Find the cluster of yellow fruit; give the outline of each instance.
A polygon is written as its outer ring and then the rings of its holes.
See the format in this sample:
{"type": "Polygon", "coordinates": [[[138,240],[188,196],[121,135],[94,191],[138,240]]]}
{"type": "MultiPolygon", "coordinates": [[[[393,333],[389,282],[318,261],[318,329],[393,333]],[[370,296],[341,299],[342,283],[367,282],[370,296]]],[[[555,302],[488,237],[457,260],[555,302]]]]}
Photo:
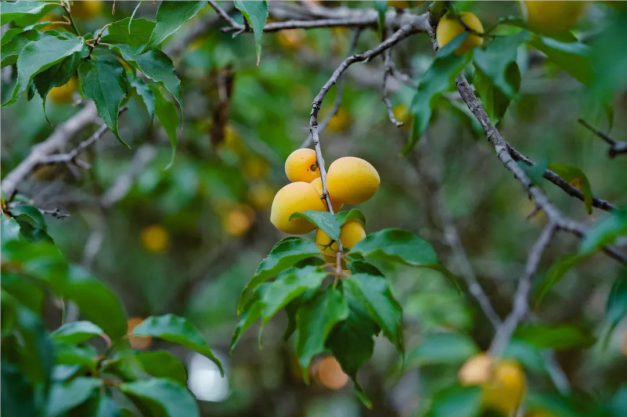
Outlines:
{"type": "MultiPolygon", "coordinates": [[[[296,218],[289,220],[291,215],[298,212],[315,211],[324,211],[328,210],[315,151],[310,149],[298,149],[287,158],[285,166],[286,175],[291,182],[278,191],[274,198],[271,209],[271,223],[282,232],[293,234],[304,234],[314,230],[315,226],[303,218],[296,218]]],[[[375,168],[369,163],[361,158],[351,157],[344,157],[336,160],[329,167],[326,178],[328,192],[333,212],[339,211],[344,204],[355,205],[360,204],[370,199],[378,190],[380,183],[380,178],[375,168]]],[[[356,220],[352,220],[345,223],[341,228],[340,240],[345,248],[349,249],[366,235],[362,224],[356,220]]],[[[325,255],[333,256],[337,251],[337,243],[319,229],[316,235],[316,242],[325,255]]]]}

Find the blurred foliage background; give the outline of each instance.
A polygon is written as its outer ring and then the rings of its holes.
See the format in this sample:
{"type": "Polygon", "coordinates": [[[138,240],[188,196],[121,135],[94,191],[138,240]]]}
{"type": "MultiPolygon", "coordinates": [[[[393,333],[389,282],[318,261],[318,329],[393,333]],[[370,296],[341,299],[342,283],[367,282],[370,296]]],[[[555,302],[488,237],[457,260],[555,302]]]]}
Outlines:
{"type": "MultiPolygon", "coordinates": [[[[143,104],[133,99],[120,119],[120,134],[133,148],[127,150],[109,133],[83,157],[93,168],[76,172],[63,165],[43,166],[20,189],[36,207],[69,213],[69,218],[48,218],[49,233],[70,261],[86,264],[121,296],[130,318],[173,312],[190,318],[227,366],[227,379],[213,378],[203,389],[224,394],[200,403],[206,416],[412,416],[427,404],[433,392],[455,381],[460,363],[437,364],[412,356],[412,349],[444,330],[470,336],[482,350],[488,347],[493,329],[467,292],[460,296],[452,284],[433,271],[386,266],[395,294],[403,306],[408,354],[402,370],[399,355],[388,341],[378,338],[373,359],[359,375],[376,408],[370,411],[361,406],[334,363],[318,362],[312,386],[304,385],[291,345],[279,340],[287,321],[279,316],[268,325],[258,350],[255,332],[248,332],[230,358],[227,345],[237,321],[236,307],[238,296],[262,258],[282,236],[269,223],[269,209],[274,193],[287,182],[283,169],[283,160],[307,138],[311,101],[347,53],[353,32],[347,29],[296,30],[264,35],[261,62],[256,66],[253,35],[221,33],[222,21],[216,21],[215,27],[186,47],[175,60],[186,109],[174,166],[166,170],[171,150],[165,131],[151,123],[143,104]],[[110,207],[101,203],[119,177],[126,176],[132,186],[126,195],[110,207]],[[151,159],[138,169],[137,153],[149,147],[151,159]],[[225,123],[224,135],[215,133],[216,123],[225,123]]],[[[471,123],[456,92],[451,91],[438,110],[425,138],[406,158],[399,156],[409,131],[390,124],[381,97],[382,58],[351,67],[346,77],[341,108],[320,137],[327,165],[339,156],[359,156],[374,164],[382,179],[379,194],[362,206],[369,232],[392,226],[410,230],[432,243],[446,266],[459,271],[444,239],[437,192],[441,194],[452,215],[473,269],[500,316],[510,312],[514,289],[530,248],[546,220],[542,213],[526,220],[533,206],[520,186],[500,164],[479,128],[471,123]],[[436,176],[440,190],[424,178],[436,176]]],[[[498,128],[507,141],[532,159],[574,165],[586,172],[595,195],[619,205],[627,204],[625,160],[607,158],[607,146],[577,122],[578,117],[607,132],[610,126],[604,108],[590,91],[537,53],[521,45],[519,56],[522,81],[520,98],[511,105],[498,128]]],[[[603,335],[605,301],[620,266],[599,254],[572,270],[533,311],[546,323],[572,323],[597,336],[603,335]]],[[[576,392],[573,401],[608,398],[627,380],[627,323],[620,324],[605,349],[598,344],[559,351],[556,356],[576,392]]],[[[23,96],[16,105],[2,110],[2,177],[24,159],[33,145],[47,137],[56,126],[78,110],[79,105],[47,103],[48,125],[38,96],[28,103],[23,96]]],[[[398,68],[418,80],[434,58],[428,36],[414,36],[394,47],[393,58],[398,68]]],[[[520,342],[514,354],[526,368],[530,394],[543,393],[539,401],[549,401],[552,388],[537,349],[520,342]]],[[[474,11],[488,28],[504,17],[522,15],[518,2],[460,2],[457,7],[474,11]]],[[[599,37],[611,8],[599,3],[590,4],[575,33],[592,44],[599,37]]],[[[596,210],[589,217],[582,204],[547,182],[543,187],[564,213],[589,225],[607,214],[596,210]]],[[[114,16],[111,3],[105,3],[94,18],[77,20],[81,31],[94,31],[133,12],[137,2],[116,2],[114,16]]],[[[619,140],[627,138],[627,94],[616,86],[612,135],[619,140]]],[[[571,236],[559,236],[547,251],[540,270],[545,272],[558,258],[575,250],[577,243],[571,236]]],[[[391,98],[397,115],[403,119],[415,91],[393,78],[391,98]]],[[[363,31],[356,51],[370,49],[379,42],[376,31],[363,31]]],[[[53,329],[60,324],[60,310],[52,303],[46,307],[46,320],[53,329]]],[[[157,5],[146,1],[136,15],[153,18],[157,5]]],[[[214,12],[208,7],[168,41],[175,42],[194,21],[214,12]]],[[[348,8],[373,8],[373,2],[344,2],[348,8]]],[[[334,88],[324,101],[322,115],[333,105],[334,88]]],[[[95,126],[74,139],[75,143],[95,132],[95,126]]],[[[156,350],[161,342],[154,340],[141,348],[156,350]]],[[[173,349],[191,367],[193,358],[173,349]]],[[[572,413],[586,411],[572,405],[572,413]]],[[[414,12],[427,11],[422,4],[414,12]]]]}

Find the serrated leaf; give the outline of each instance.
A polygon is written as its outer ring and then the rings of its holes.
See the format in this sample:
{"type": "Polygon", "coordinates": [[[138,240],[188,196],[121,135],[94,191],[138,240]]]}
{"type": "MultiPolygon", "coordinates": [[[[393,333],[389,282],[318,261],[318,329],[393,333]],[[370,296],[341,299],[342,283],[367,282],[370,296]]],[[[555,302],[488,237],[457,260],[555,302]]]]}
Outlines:
{"type": "Polygon", "coordinates": [[[314,242],[300,237],[288,237],[278,242],[272,249],[266,258],[262,261],[253,277],[244,289],[238,303],[238,312],[241,312],[247,300],[247,296],[261,284],[284,270],[305,259],[320,253],[318,248],[314,242]]]}
{"type": "Polygon", "coordinates": [[[177,382],[183,386],[186,386],[187,378],[187,373],[185,367],[182,362],[168,351],[160,350],[161,351],[145,352],[140,352],[136,354],[136,358],[141,364],[144,371],[149,375],[155,378],[169,378],[177,382]]]}
{"type": "Polygon", "coordinates": [[[168,164],[165,168],[166,169],[170,168],[174,162],[178,140],[176,129],[177,129],[179,122],[178,113],[175,104],[165,98],[158,86],[152,84],[148,86],[154,97],[155,101],[155,113],[168,136],[170,140],[172,151],[170,160],[168,164]]]}
{"type": "Polygon", "coordinates": [[[593,334],[589,331],[573,325],[553,325],[555,326],[540,324],[525,324],[517,328],[514,334],[516,338],[520,339],[536,347],[545,349],[562,350],[574,348],[587,348],[594,344],[596,340],[593,334]]]}
{"type": "Polygon", "coordinates": [[[339,240],[340,234],[340,224],[334,215],[326,211],[322,212],[318,211],[309,210],[303,213],[294,213],[290,216],[289,220],[300,217],[306,219],[324,232],[335,241],[339,240]]]}
{"type": "Polygon", "coordinates": [[[207,5],[207,2],[201,1],[162,1],[159,6],[156,17],[156,24],[154,29],[151,34],[150,39],[141,52],[145,52],[158,46],[168,37],[179,29],[184,23],[192,18],[202,9],[207,5]]]}
{"type": "Polygon", "coordinates": [[[67,383],[54,384],[51,389],[50,396],[46,413],[46,417],[54,417],[62,415],[83,403],[92,395],[92,393],[102,385],[102,381],[100,379],[84,377],[78,377],[67,383]]]}
{"type": "Polygon", "coordinates": [[[148,113],[151,120],[154,118],[155,108],[155,96],[151,89],[146,84],[141,78],[137,77],[131,81],[131,86],[134,87],[137,93],[142,99],[146,107],[148,113]]]}
{"type": "Polygon", "coordinates": [[[220,369],[221,374],[224,375],[224,371],[220,362],[199,332],[187,319],[171,314],[160,316],[150,316],[134,329],[132,335],[137,336],[153,336],[174,343],[181,345],[202,354],[213,361],[220,369]]]}
{"type": "Polygon", "coordinates": [[[593,196],[590,183],[585,173],[580,168],[564,164],[550,163],[548,165],[548,169],[552,170],[570,184],[579,189],[583,193],[585,207],[588,214],[592,214],[592,204],[593,196]]]}
{"type": "Polygon", "coordinates": [[[123,77],[124,67],[116,60],[109,60],[100,59],[96,60],[88,60],[82,63],[78,70],[81,92],[84,97],[93,100],[96,106],[98,112],[111,131],[122,144],[129,147],[122,139],[119,134],[118,125],[118,118],[120,106],[122,101],[126,95],[126,86],[123,77]]]}
{"type": "Polygon", "coordinates": [[[439,391],[434,395],[427,417],[475,417],[480,414],[482,406],[482,388],[479,386],[472,386],[464,387],[455,385],[439,391]]]}
{"type": "Polygon", "coordinates": [[[268,5],[266,0],[258,1],[254,1],[234,0],[234,5],[242,14],[251,26],[253,30],[256,44],[257,64],[259,64],[261,53],[261,42],[264,29],[268,16],[268,5]]]}
{"type": "Polygon", "coordinates": [[[18,75],[16,84],[9,100],[1,105],[4,107],[13,104],[17,99],[18,95],[26,90],[35,76],[75,53],[83,51],[86,47],[82,39],[75,38],[60,34],[56,35],[50,35],[46,32],[47,35],[38,40],[30,42],[24,46],[18,57],[17,62],[18,75]]]}
{"type": "Polygon", "coordinates": [[[586,233],[579,246],[579,255],[588,255],[599,249],[599,248],[612,242],[618,237],[627,235],[627,207],[623,207],[609,213],[606,217],[596,222],[586,233]]]}
{"type": "Polygon", "coordinates": [[[196,402],[190,392],[185,388],[171,380],[163,378],[153,378],[153,379],[128,382],[119,385],[120,391],[138,401],[146,405],[148,409],[153,410],[153,409],[159,410],[157,415],[162,415],[170,417],[176,417],[180,416],[191,417],[198,417],[200,416],[196,402]]]}
{"type": "Polygon", "coordinates": [[[407,358],[408,366],[416,366],[440,364],[449,365],[460,365],[473,356],[479,353],[479,349],[472,339],[466,335],[458,333],[448,332],[444,333],[437,333],[426,336],[421,342],[416,349],[409,353],[407,358]]]}
{"type": "Polygon", "coordinates": [[[58,4],[52,4],[36,1],[26,1],[8,2],[2,1],[0,8],[0,26],[28,16],[34,16],[45,13],[46,11],[58,6],[58,4]]]}
{"type": "Polygon", "coordinates": [[[399,352],[404,353],[404,345],[402,327],[402,308],[393,295],[389,286],[384,276],[376,267],[363,261],[355,261],[350,263],[351,276],[343,280],[343,284],[350,292],[361,306],[368,312],[370,316],[381,328],[384,334],[390,341],[397,348],[399,352]]]}
{"type": "Polygon", "coordinates": [[[131,48],[137,48],[148,43],[156,24],[152,21],[142,18],[133,19],[131,24],[131,18],[126,18],[112,23],[107,28],[103,34],[101,41],[108,44],[122,44],[127,45],[131,48]],[[129,28],[129,22],[130,24],[130,31],[129,28]]]}
{"type": "Polygon", "coordinates": [[[606,307],[606,319],[610,325],[609,333],[611,333],[618,324],[627,314],[627,272],[623,269],[613,284],[608,297],[606,307]]]}
{"type": "MultiPolygon", "coordinates": [[[[6,66],[15,64],[21,51],[29,42],[41,39],[44,35],[43,33],[37,30],[29,30],[18,33],[11,37],[7,37],[8,33],[3,36],[0,54],[1,54],[1,63],[0,67],[3,68],[6,66]]],[[[15,29],[19,32],[22,29],[15,29]]]]}
{"type": "Polygon", "coordinates": [[[357,209],[352,209],[349,211],[342,211],[335,214],[335,216],[341,227],[347,222],[351,220],[357,220],[364,226],[366,225],[366,221],[365,217],[361,211],[357,209]]]}
{"type": "Polygon", "coordinates": [[[410,112],[414,116],[409,141],[403,149],[401,154],[406,155],[416,144],[429,125],[433,109],[439,98],[451,85],[453,81],[471,59],[472,52],[461,55],[456,54],[455,50],[461,45],[469,34],[465,32],[456,37],[437,52],[432,64],[421,78],[411,104],[410,112]]]}
{"type": "MultiPolygon", "coordinates": [[[[495,125],[503,118],[508,107],[512,100],[497,88],[491,81],[481,70],[477,69],[473,77],[473,84],[489,117],[495,125]]],[[[505,71],[505,77],[507,81],[512,87],[516,94],[519,90],[521,82],[521,76],[520,71],[516,62],[512,62],[505,71]]]]}
{"type": "Polygon", "coordinates": [[[73,322],[65,323],[51,334],[51,337],[56,340],[71,344],[78,344],[95,337],[98,337],[105,332],[98,326],[88,321],[77,321],[73,322]]]}
{"type": "Polygon", "coordinates": [[[590,59],[590,47],[580,42],[566,42],[551,38],[533,35],[529,44],[545,54],[547,58],[573,77],[585,85],[590,85],[593,79],[593,71],[590,59]]]}
{"type": "Polygon", "coordinates": [[[303,375],[306,381],[308,381],[308,367],[313,357],[324,350],[326,340],[331,331],[336,324],[348,318],[349,312],[348,305],[343,295],[337,290],[328,286],[325,290],[319,293],[311,300],[301,305],[297,313],[296,322],[298,332],[295,347],[296,353],[299,358],[299,362],[304,371],[303,375]]]}

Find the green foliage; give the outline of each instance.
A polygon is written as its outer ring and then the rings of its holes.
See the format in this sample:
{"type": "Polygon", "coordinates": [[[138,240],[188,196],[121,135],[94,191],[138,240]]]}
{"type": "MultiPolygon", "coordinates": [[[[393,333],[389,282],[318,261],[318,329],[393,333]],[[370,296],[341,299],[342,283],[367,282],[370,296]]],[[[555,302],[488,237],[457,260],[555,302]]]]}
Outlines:
{"type": "Polygon", "coordinates": [[[570,349],[576,347],[581,347],[585,348],[594,344],[596,339],[588,330],[578,327],[570,325],[559,325],[553,326],[541,324],[529,324],[519,327],[516,331],[515,336],[520,339],[532,345],[540,348],[557,350],[570,349]]]}
{"type": "Polygon", "coordinates": [[[253,29],[255,38],[257,59],[257,64],[259,64],[261,55],[261,41],[264,29],[268,16],[268,5],[266,0],[252,2],[248,1],[236,0],[234,2],[235,7],[239,10],[253,29]]]}
{"type": "Polygon", "coordinates": [[[576,187],[583,193],[585,208],[588,214],[592,214],[592,204],[593,196],[590,183],[585,173],[580,168],[564,164],[550,163],[547,168],[553,171],[567,182],[576,187]]]}
{"type": "Polygon", "coordinates": [[[149,415],[173,417],[181,415],[195,417],[200,416],[196,402],[189,392],[182,386],[167,378],[153,378],[153,379],[122,383],[119,387],[119,390],[132,400],[141,411],[149,415]]]}
{"type": "Polygon", "coordinates": [[[479,353],[478,347],[470,337],[459,333],[436,333],[425,337],[417,347],[407,355],[407,366],[414,366],[446,364],[455,364],[460,365],[471,357],[479,353]]]}
{"type": "Polygon", "coordinates": [[[607,299],[606,308],[606,317],[610,327],[609,334],[627,314],[627,272],[623,269],[614,282],[607,299]]]}
{"type": "Polygon", "coordinates": [[[0,24],[3,25],[28,16],[36,16],[44,13],[57,5],[49,4],[37,1],[20,1],[16,2],[3,2],[1,7],[1,17],[0,24]]]}
{"type": "Polygon", "coordinates": [[[178,30],[182,24],[192,18],[208,4],[202,1],[184,1],[179,3],[175,3],[166,1],[162,1],[159,6],[156,17],[156,24],[152,32],[148,41],[141,51],[142,53],[158,46],[168,37],[178,30]]]}
{"type": "Polygon", "coordinates": [[[304,213],[295,213],[290,216],[290,220],[299,217],[307,220],[328,235],[331,239],[336,241],[340,239],[340,223],[335,216],[328,212],[322,212],[309,210],[304,213]]]}
{"type": "Polygon", "coordinates": [[[593,71],[590,56],[590,48],[585,44],[578,42],[566,42],[551,38],[533,35],[530,44],[537,49],[545,54],[553,62],[570,75],[585,85],[589,85],[593,77],[593,71]]]}

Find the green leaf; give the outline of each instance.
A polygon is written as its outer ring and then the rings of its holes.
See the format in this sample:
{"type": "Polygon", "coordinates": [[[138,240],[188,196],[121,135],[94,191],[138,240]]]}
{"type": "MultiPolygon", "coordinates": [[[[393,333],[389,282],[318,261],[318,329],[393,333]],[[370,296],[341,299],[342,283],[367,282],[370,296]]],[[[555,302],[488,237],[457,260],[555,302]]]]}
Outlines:
{"type": "Polygon", "coordinates": [[[191,417],[198,417],[200,416],[196,401],[188,390],[170,379],[160,378],[153,378],[153,379],[122,383],[119,387],[121,392],[144,405],[149,409],[153,411],[153,415],[160,416],[176,417],[180,416],[191,417]]]}
{"type": "Polygon", "coordinates": [[[335,214],[335,216],[341,227],[347,222],[351,220],[357,220],[364,226],[366,225],[366,221],[365,217],[361,211],[357,209],[352,209],[349,211],[342,211],[335,214]]]}
{"type": "Polygon", "coordinates": [[[533,35],[529,44],[546,55],[548,59],[554,63],[563,70],[585,85],[590,85],[593,79],[593,73],[592,64],[590,60],[590,47],[580,42],[564,42],[552,38],[533,35]]]}
{"type": "Polygon", "coordinates": [[[592,204],[593,196],[590,183],[585,173],[580,168],[573,166],[562,164],[552,163],[548,164],[548,168],[560,176],[566,181],[580,190],[583,194],[585,207],[588,214],[592,214],[592,204]]]}
{"type": "Polygon", "coordinates": [[[386,280],[382,273],[372,265],[362,261],[355,261],[350,264],[352,275],[342,281],[343,283],[354,297],[365,309],[373,320],[380,326],[384,334],[401,353],[404,353],[404,347],[402,327],[402,308],[396,300],[392,293],[386,280]]]}
{"type": "Polygon", "coordinates": [[[179,29],[184,23],[192,18],[202,9],[208,4],[204,1],[162,1],[159,6],[156,17],[156,26],[152,32],[149,40],[141,52],[145,52],[158,46],[168,37],[179,29]]]}
{"type": "Polygon", "coordinates": [[[176,129],[179,123],[178,113],[175,105],[164,97],[158,86],[152,84],[148,86],[154,97],[155,101],[155,112],[160,122],[170,139],[172,150],[170,161],[165,169],[167,169],[173,165],[176,153],[176,149],[178,141],[176,129]]]}
{"type": "Polygon", "coordinates": [[[21,239],[20,231],[20,227],[15,218],[11,218],[7,217],[3,212],[1,218],[1,234],[0,232],[3,247],[9,242],[21,239]]]}
{"type": "Polygon", "coordinates": [[[90,339],[99,336],[105,332],[98,326],[88,321],[77,321],[63,324],[63,325],[52,333],[51,338],[71,344],[78,344],[90,339]]]}
{"type": "Polygon", "coordinates": [[[613,284],[607,300],[606,309],[606,318],[610,325],[610,333],[627,314],[627,271],[623,269],[613,284]]]}
{"type": "Polygon", "coordinates": [[[55,363],[59,365],[77,365],[84,367],[93,372],[97,366],[97,352],[93,346],[86,344],[87,345],[78,346],[55,340],[54,345],[55,363]]]}
{"type": "Polygon", "coordinates": [[[82,39],[75,38],[60,34],[56,35],[50,35],[46,32],[47,35],[38,40],[30,42],[24,46],[17,60],[18,78],[10,99],[2,105],[4,107],[12,104],[16,101],[19,94],[25,91],[31,82],[33,77],[60,62],[67,57],[73,55],[74,53],[81,52],[87,48],[82,39]]]}
{"type": "Polygon", "coordinates": [[[251,304],[250,308],[245,309],[240,316],[240,320],[232,336],[230,344],[230,349],[231,355],[234,350],[241,337],[245,332],[253,324],[259,319],[261,318],[261,314],[264,304],[260,301],[256,301],[251,304]]]}
{"type": "Polygon", "coordinates": [[[555,325],[555,326],[540,324],[527,324],[516,328],[515,337],[539,348],[543,348],[557,350],[562,350],[574,348],[586,348],[592,346],[596,340],[594,336],[587,330],[571,325],[555,325]]]}
{"type": "Polygon", "coordinates": [[[502,355],[503,358],[510,359],[520,363],[525,370],[540,373],[547,374],[544,357],[542,355],[542,350],[522,340],[521,340],[512,337],[502,355]]]}
{"type": "Polygon", "coordinates": [[[479,349],[472,339],[466,335],[458,333],[447,332],[445,333],[437,333],[426,336],[421,342],[420,345],[409,354],[407,360],[409,366],[436,365],[459,365],[463,363],[471,357],[479,353],[479,349]]]}
{"type": "MultiPolygon", "coordinates": [[[[477,70],[473,77],[473,83],[485,109],[492,122],[496,124],[503,118],[508,107],[512,99],[499,90],[487,76],[483,74],[481,70],[477,70]]],[[[521,79],[520,71],[516,62],[512,62],[505,71],[505,79],[511,85],[513,90],[517,93],[520,87],[521,79]]]]}
{"type": "Polygon", "coordinates": [[[262,319],[262,326],[265,326],[275,314],[293,300],[301,295],[306,291],[312,289],[319,288],[327,273],[315,266],[307,266],[303,268],[291,268],[282,272],[275,281],[269,284],[266,291],[264,292],[262,300],[263,306],[261,314],[262,319]]]}
{"type": "Polygon", "coordinates": [[[18,365],[22,373],[28,376],[31,382],[47,385],[49,383],[54,362],[52,343],[48,333],[45,329],[39,317],[34,313],[23,307],[18,307],[17,312],[17,325],[22,345],[19,351],[18,365]]]}
{"type": "Polygon", "coordinates": [[[303,213],[293,213],[288,220],[299,217],[307,220],[328,235],[332,239],[336,241],[340,239],[340,224],[334,215],[326,211],[322,212],[318,211],[309,210],[303,213]]]}
{"type": "Polygon", "coordinates": [[[0,55],[1,53],[1,63],[0,67],[4,68],[5,66],[12,65],[16,63],[19,55],[23,49],[29,42],[41,39],[44,35],[43,33],[37,30],[27,30],[5,40],[6,34],[3,36],[2,41],[0,55]]]}
{"type": "Polygon", "coordinates": [[[258,1],[254,1],[234,0],[235,7],[241,12],[244,17],[253,28],[256,46],[257,61],[257,65],[259,65],[261,54],[261,41],[268,14],[268,5],[266,0],[258,1]]]}
{"type": "Polygon", "coordinates": [[[313,357],[324,350],[326,340],[333,327],[338,323],[348,318],[349,314],[349,307],[343,295],[338,290],[328,287],[325,290],[319,293],[311,300],[301,305],[296,318],[298,331],[295,348],[300,364],[304,370],[304,378],[308,383],[308,367],[313,357]]]}
{"type": "Polygon", "coordinates": [[[111,131],[122,144],[129,147],[122,139],[119,134],[118,127],[118,117],[121,103],[126,95],[126,86],[123,77],[124,67],[116,60],[109,60],[99,59],[97,60],[88,60],[81,64],[78,70],[80,83],[81,92],[84,97],[93,100],[99,113],[111,131]]]}
{"type": "Polygon", "coordinates": [[[160,316],[152,316],[143,321],[141,324],[134,329],[133,335],[138,336],[153,336],[174,343],[181,345],[204,355],[213,361],[220,369],[221,374],[224,374],[221,363],[214,354],[199,331],[186,319],[172,314],[160,316]]]}
{"type": "Polygon", "coordinates": [[[392,262],[397,262],[412,266],[423,266],[428,267],[439,264],[438,257],[430,244],[412,233],[408,231],[397,229],[385,229],[378,232],[370,234],[360,241],[352,248],[349,256],[359,254],[365,257],[369,257],[392,262]]]}
{"type": "Polygon", "coordinates": [[[58,4],[49,4],[37,1],[28,1],[6,2],[2,1],[0,8],[0,25],[4,25],[19,19],[30,16],[35,16],[41,14],[54,7],[58,7],[58,4]]]}
{"type": "MultiPolygon", "coordinates": [[[[33,387],[27,377],[21,372],[17,366],[8,362],[3,359],[0,367],[1,375],[2,399],[2,417],[13,417],[38,416],[38,406],[33,387]]],[[[6,343],[2,348],[6,350],[6,343]]]]}
{"type": "Polygon", "coordinates": [[[21,275],[13,273],[7,271],[2,273],[2,288],[13,297],[22,305],[27,308],[36,313],[40,313],[42,304],[44,299],[44,288],[34,282],[30,281],[25,277],[21,275]]]}
{"type": "Polygon", "coordinates": [[[480,415],[482,404],[482,388],[479,386],[471,386],[467,387],[457,386],[451,386],[436,393],[434,397],[429,411],[426,417],[474,417],[480,415]]]}
{"type": "Polygon", "coordinates": [[[63,415],[72,409],[87,401],[94,391],[102,385],[102,381],[100,379],[85,377],[78,377],[71,381],[53,385],[50,393],[50,397],[46,413],[46,417],[53,417],[63,415]]]}
{"type": "MultiPolygon", "coordinates": [[[[148,113],[151,120],[154,118],[155,108],[155,96],[151,89],[146,84],[141,78],[137,77],[131,81],[131,86],[134,87],[137,93],[142,99],[146,107],[148,113]]],[[[173,116],[177,119],[178,124],[178,118],[176,114],[173,116]]]]}
{"type": "Polygon", "coordinates": [[[548,166],[548,159],[544,159],[539,161],[535,164],[530,166],[522,161],[517,161],[518,166],[522,169],[529,178],[534,186],[539,186],[542,184],[543,176],[548,166]]]}
{"type": "Polygon", "coordinates": [[[374,7],[378,14],[378,23],[377,30],[380,39],[383,35],[383,30],[385,26],[385,16],[387,9],[387,0],[374,0],[374,7]]]}
{"type": "Polygon", "coordinates": [[[613,211],[607,216],[601,220],[597,221],[586,233],[579,246],[579,255],[588,255],[596,251],[603,246],[611,243],[618,237],[627,235],[627,207],[623,207],[613,211]]]}
{"type": "Polygon", "coordinates": [[[412,148],[414,147],[428,127],[432,112],[440,96],[450,87],[454,80],[470,60],[472,52],[467,53],[463,55],[459,55],[454,52],[463,42],[469,34],[465,32],[456,37],[437,52],[433,62],[429,68],[421,78],[412,101],[410,112],[414,117],[410,137],[408,142],[402,151],[402,155],[407,155],[412,148]]]}
{"type": "Polygon", "coordinates": [[[46,231],[47,227],[44,217],[41,213],[36,207],[28,205],[19,205],[11,209],[11,213],[15,218],[18,222],[18,223],[22,221],[30,224],[33,228],[37,228],[46,231]]]}
{"type": "Polygon", "coordinates": [[[182,362],[168,351],[160,350],[161,351],[145,352],[141,352],[137,353],[136,357],[141,364],[144,371],[149,375],[155,378],[169,378],[177,382],[183,386],[186,386],[187,378],[187,373],[185,367],[182,362]]]}
{"type": "Polygon", "coordinates": [[[602,102],[610,107],[609,104],[614,102],[615,97],[622,93],[627,86],[627,77],[624,76],[624,69],[627,65],[627,43],[618,41],[617,40],[627,39],[627,13],[608,13],[607,20],[604,20],[603,29],[594,39],[591,46],[591,61],[594,67],[594,76],[592,82],[592,89],[602,102]]]}
{"type": "Polygon", "coordinates": [[[569,270],[583,259],[581,256],[575,255],[568,255],[563,257],[551,266],[551,267],[544,278],[537,287],[535,291],[536,295],[536,306],[540,304],[547,293],[552,288],[559,282],[560,282],[569,270]]]}
{"type": "Polygon", "coordinates": [[[262,261],[253,277],[244,289],[238,303],[238,312],[241,312],[247,301],[247,295],[261,284],[284,270],[305,259],[320,253],[318,248],[315,243],[309,240],[298,237],[288,237],[278,242],[272,249],[266,258],[262,261]]]}
{"type": "Polygon", "coordinates": [[[102,42],[109,44],[122,44],[127,45],[131,48],[137,48],[148,43],[156,24],[152,21],[142,18],[133,19],[131,24],[131,18],[126,18],[112,23],[106,28],[101,39],[102,42]],[[129,28],[129,22],[130,24],[130,31],[129,28]]]}

